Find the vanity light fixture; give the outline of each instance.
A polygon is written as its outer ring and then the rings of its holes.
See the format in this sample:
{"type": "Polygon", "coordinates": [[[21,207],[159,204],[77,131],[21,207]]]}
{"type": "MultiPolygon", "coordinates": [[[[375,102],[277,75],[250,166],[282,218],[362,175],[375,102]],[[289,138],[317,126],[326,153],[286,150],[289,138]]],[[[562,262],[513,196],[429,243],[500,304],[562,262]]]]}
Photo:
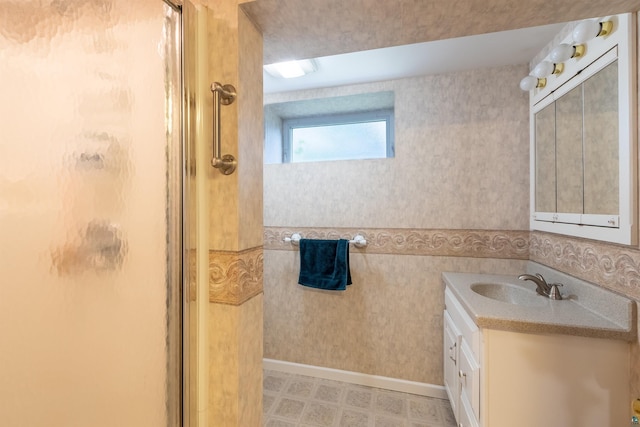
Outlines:
{"type": "Polygon", "coordinates": [[[601,36],[605,36],[611,33],[613,28],[613,21],[608,21],[600,22],[596,20],[586,20],[576,26],[572,34],[574,42],[581,44],[585,43],[594,38],[601,36]]]}
{"type": "Polygon", "coordinates": [[[550,59],[556,63],[561,63],[566,61],[572,58],[577,58],[582,56],[585,52],[585,46],[582,44],[573,45],[564,43],[560,44],[553,49],[550,54],[550,59]]]}
{"type": "Polygon", "coordinates": [[[520,82],[520,88],[524,91],[528,91],[532,90],[536,88],[544,88],[546,85],[546,78],[540,78],[530,75],[523,78],[520,82]]]}
{"type": "Polygon", "coordinates": [[[272,76],[278,78],[294,78],[303,76],[315,72],[317,69],[317,65],[313,59],[307,59],[303,60],[297,60],[287,61],[266,65],[263,67],[266,72],[272,76]]]}
{"type": "Polygon", "coordinates": [[[533,69],[531,73],[534,77],[541,78],[545,78],[553,74],[560,74],[564,69],[564,63],[554,63],[547,61],[542,61],[533,69]]]}
{"type": "Polygon", "coordinates": [[[560,44],[551,50],[548,57],[550,61],[545,60],[541,62],[531,71],[531,75],[527,76],[520,81],[520,88],[524,91],[528,91],[538,88],[545,88],[547,81],[547,77],[553,74],[559,74],[563,72],[564,68],[564,62],[572,58],[577,58],[581,57],[585,54],[586,48],[585,43],[595,38],[608,35],[613,32],[613,21],[602,21],[590,19],[583,21],[576,25],[573,31],[571,44],[565,43],[560,44]]]}

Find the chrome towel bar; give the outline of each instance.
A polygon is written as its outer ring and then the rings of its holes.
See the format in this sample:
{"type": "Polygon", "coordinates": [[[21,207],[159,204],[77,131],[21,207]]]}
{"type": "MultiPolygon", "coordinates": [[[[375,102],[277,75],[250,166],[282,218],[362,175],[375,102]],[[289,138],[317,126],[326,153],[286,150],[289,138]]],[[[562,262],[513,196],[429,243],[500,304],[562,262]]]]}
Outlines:
{"type": "MultiPolygon", "coordinates": [[[[351,240],[349,240],[349,243],[354,245],[359,248],[366,247],[367,245],[367,241],[364,236],[358,234],[351,240]]],[[[289,237],[285,237],[282,241],[289,243],[289,242],[294,245],[298,245],[300,240],[303,237],[298,233],[294,233],[289,237]]]]}

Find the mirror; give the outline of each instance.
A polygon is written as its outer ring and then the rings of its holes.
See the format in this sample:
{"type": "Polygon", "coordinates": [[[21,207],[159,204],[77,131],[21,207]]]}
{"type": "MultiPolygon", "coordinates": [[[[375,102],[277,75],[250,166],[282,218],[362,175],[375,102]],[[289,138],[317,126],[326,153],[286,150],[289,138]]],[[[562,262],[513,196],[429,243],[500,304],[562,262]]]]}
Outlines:
{"type": "Polygon", "coordinates": [[[536,190],[536,212],[544,212],[619,215],[618,190],[618,99],[617,93],[618,71],[616,60],[535,114],[536,190]]]}
{"type": "Polygon", "coordinates": [[[556,139],[555,143],[556,153],[556,167],[557,193],[556,212],[569,213],[583,213],[583,154],[582,150],[583,142],[583,115],[582,86],[578,86],[556,101],[556,139]]]}
{"type": "Polygon", "coordinates": [[[536,165],[535,178],[535,199],[536,205],[535,210],[538,212],[556,212],[556,182],[555,133],[556,123],[555,104],[550,104],[535,115],[535,134],[536,138],[535,147],[536,165]]]}
{"type": "Polygon", "coordinates": [[[584,124],[584,213],[593,214],[617,215],[619,213],[618,190],[619,163],[618,142],[619,137],[618,122],[618,64],[616,60],[583,83],[584,124]]]}
{"type": "Polygon", "coordinates": [[[535,114],[535,140],[536,212],[547,212],[573,214],[619,215],[618,192],[618,139],[618,64],[615,60],[535,114]]]}
{"type": "Polygon", "coordinates": [[[631,38],[625,36],[629,23],[625,15],[608,18],[614,21],[614,32],[609,39],[598,37],[587,45],[585,55],[577,60],[571,57],[565,64],[565,71],[558,76],[549,76],[547,87],[534,90],[531,98],[532,168],[532,229],[633,245],[637,240],[634,221],[637,215],[635,191],[636,171],[635,93],[633,81],[635,74],[635,51],[629,47],[631,38]]]}

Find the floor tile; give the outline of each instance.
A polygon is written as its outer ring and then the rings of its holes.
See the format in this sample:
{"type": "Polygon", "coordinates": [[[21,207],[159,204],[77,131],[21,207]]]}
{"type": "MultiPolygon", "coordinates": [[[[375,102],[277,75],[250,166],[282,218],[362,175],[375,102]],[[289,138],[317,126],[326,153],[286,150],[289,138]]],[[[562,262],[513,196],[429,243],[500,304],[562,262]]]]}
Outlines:
{"type": "Polygon", "coordinates": [[[383,416],[376,416],[374,427],[407,427],[405,420],[396,418],[390,418],[383,416]]]}
{"type": "Polygon", "coordinates": [[[276,400],[276,396],[265,392],[264,394],[263,392],[263,413],[268,413],[269,411],[273,406],[273,405],[276,400]]]}
{"type": "Polygon", "coordinates": [[[340,400],[342,389],[338,386],[319,384],[314,394],[314,398],[318,400],[326,401],[327,402],[338,403],[340,400]]]}
{"type": "Polygon", "coordinates": [[[457,425],[454,414],[449,402],[447,401],[442,401],[440,408],[441,415],[443,416],[444,425],[447,426],[453,426],[455,427],[457,425]]]}
{"type": "Polygon", "coordinates": [[[346,409],[342,411],[338,427],[369,427],[370,416],[368,413],[346,409]]]}
{"type": "Polygon", "coordinates": [[[348,388],[346,392],[345,400],[344,401],[345,405],[351,406],[359,408],[370,408],[373,398],[373,393],[364,389],[354,389],[348,388]]]}
{"type": "Polygon", "coordinates": [[[267,427],[297,427],[297,424],[281,420],[275,419],[271,419],[264,425],[267,427]]]}
{"type": "Polygon", "coordinates": [[[305,401],[296,400],[288,398],[281,398],[276,407],[273,414],[281,417],[296,420],[298,420],[304,409],[305,405],[305,401]]]}
{"type": "Polygon", "coordinates": [[[395,394],[390,394],[383,392],[376,394],[375,404],[374,402],[375,410],[378,412],[390,415],[402,416],[406,416],[407,406],[407,401],[401,398],[395,394]]]}
{"type": "Polygon", "coordinates": [[[313,388],[315,384],[311,381],[299,379],[291,379],[286,391],[287,394],[299,397],[306,398],[310,396],[313,388]]]}
{"type": "Polygon", "coordinates": [[[433,424],[438,423],[442,423],[441,409],[439,404],[434,400],[425,398],[419,400],[409,399],[409,418],[422,421],[427,421],[433,424]]]}
{"type": "Polygon", "coordinates": [[[449,402],[445,400],[317,378],[274,371],[265,370],[264,375],[263,413],[265,427],[457,427],[449,402]]]}
{"type": "Polygon", "coordinates": [[[263,386],[265,390],[277,392],[281,391],[283,387],[286,382],[286,378],[280,376],[270,375],[265,375],[263,382],[263,386]]]}
{"type": "Polygon", "coordinates": [[[329,427],[333,426],[334,421],[337,417],[338,407],[334,405],[323,404],[323,403],[310,402],[306,406],[301,421],[314,426],[329,427]]]}

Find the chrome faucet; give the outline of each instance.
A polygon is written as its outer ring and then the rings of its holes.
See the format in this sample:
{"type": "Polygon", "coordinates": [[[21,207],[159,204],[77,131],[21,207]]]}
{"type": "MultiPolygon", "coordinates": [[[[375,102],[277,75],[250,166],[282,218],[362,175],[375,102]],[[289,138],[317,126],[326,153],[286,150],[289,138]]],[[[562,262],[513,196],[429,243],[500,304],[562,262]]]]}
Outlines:
{"type": "Polygon", "coordinates": [[[562,296],[559,291],[558,287],[563,285],[559,283],[549,285],[541,274],[537,273],[535,275],[527,274],[518,275],[518,279],[523,280],[528,280],[533,282],[537,285],[536,292],[539,294],[554,300],[562,300],[562,296]]]}

